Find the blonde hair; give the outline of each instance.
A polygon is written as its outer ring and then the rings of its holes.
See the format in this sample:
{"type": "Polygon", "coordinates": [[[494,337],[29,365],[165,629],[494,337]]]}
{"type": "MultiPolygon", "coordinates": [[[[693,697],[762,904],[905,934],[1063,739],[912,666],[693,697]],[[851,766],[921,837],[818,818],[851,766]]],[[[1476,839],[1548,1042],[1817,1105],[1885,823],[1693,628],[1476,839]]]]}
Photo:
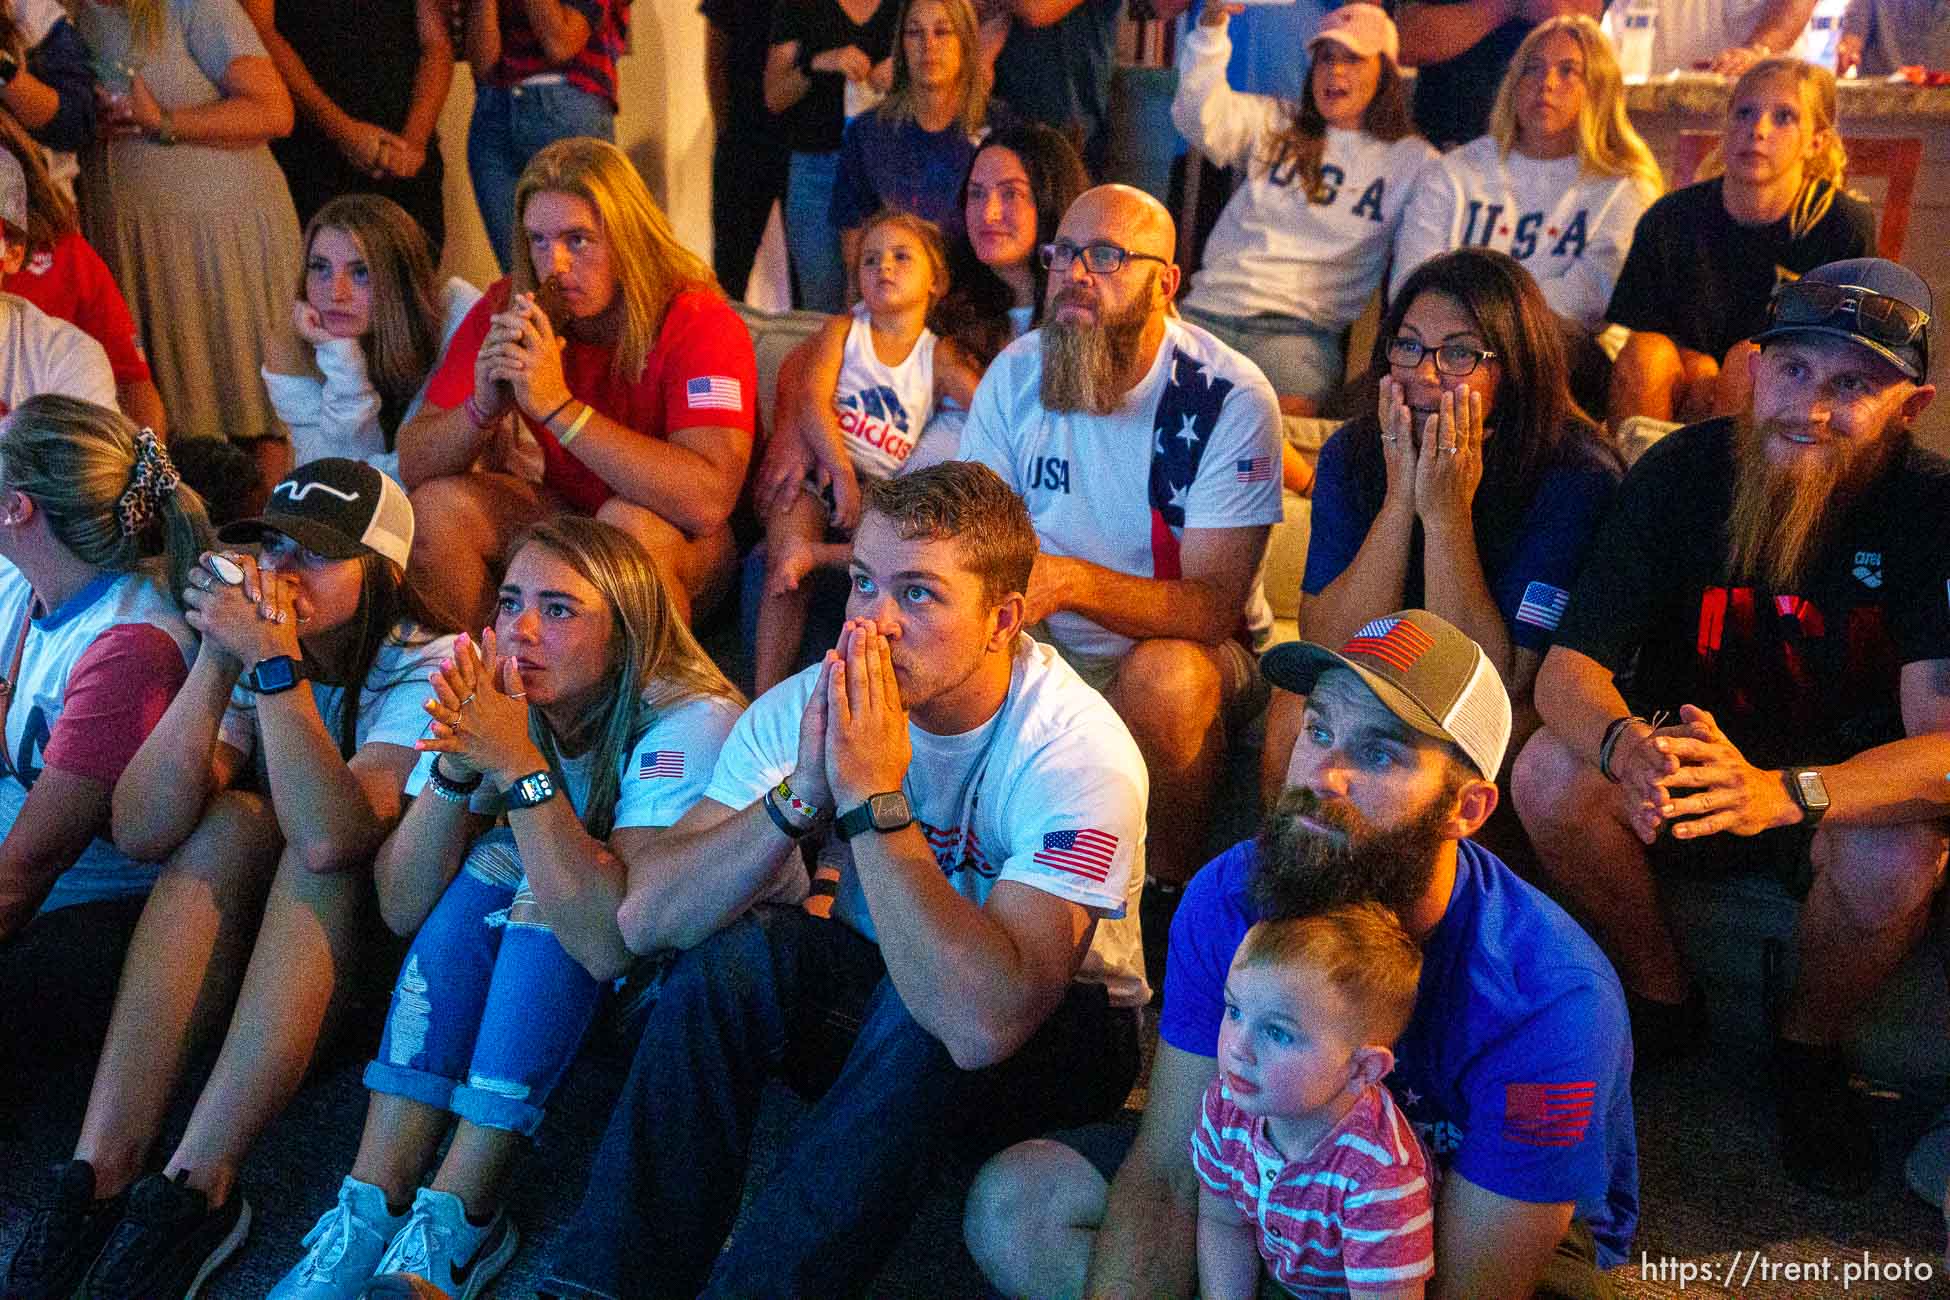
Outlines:
{"type": "MultiPolygon", "coordinates": [[[[1807,129],[1819,138],[1814,154],[1803,162],[1803,183],[1788,213],[1790,234],[1795,238],[1805,237],[1829,213],[1837,194],[1843,191],[1848,158],[1838,128],[1837,94],[1834,74],[1827,69],[1793,57],[1777,56],[1757,62],[1737,79],[1728,101],[1729,130],[1732,114],[1742,98],[1772,76],[1784,76],[1793,79],[1808,118],[1807,129]]],[[[1724,138],[1701,163],[1695,179],[1704,181],[1725,174],[1724,138]]]]}
{"type": "Polygon", "coordinates": [[[159,44],[167,26],[169,0],[122,0],[122,7],[127,15],[131,36],[131,52],[152,50],[159,44]]]}
{"type": "MultiPolygon", "coordinates": [[[[586,136],[555,141],[537,153],[520,176],[515,195],[515,222],[520,229],[528,202],[539,193],[560,193],[585,200],[592,206],[609,249],[611,271],[623,301],[623,322],[612,362],[612,375],[630,384],[638,381],[673,300],[680,292],[699,289],[722,295],[710,266],[683,245],[626,155],[613,144],[586,136]]],[[[532,294],[540,284],[525,237],[516,241],[511,292],[532,294]]]]}
{"type": "Polygon", "coordinates": [[[1258,922],[1246,933],[1233,962],[1242,969],[1268,967],[1312,972],[1325,980],[1348,1005],[1351,1031],[1360,1042],[1392,1046],[1406,1027],[1415,1007],[1422,962],[1421,950],[1392,910],[1374,901],[1340,906],[1302,917],[1258,922]]]}
{"type": "Polygon", "coordinates": [[[1557,16],[1533,29],[1520,44],[1500,84],[1488,127],[1505,158],[1519,143],[1517,96],[1525,62],[1554,34],[1563,33],[1579,47],[1584,63],[1585,95],[1578,122],[1577,150],[1583,174],[1634,179],[1650,200],[1664,191],[1664,179],[1654,154],[1628,119],[1622,76],[1611,45],[1598,24],[1586,15],[1557,16]]]}
{"type": "Polygon", "coordinates": [[[76,398],[44,393],[21,402],[0,424],[0,488],[24,494],[43,513],[55,538],[80,561],[109,572],[164,569],[172,598],[184,589],[201,553],[215,543],[201,497],[185,483],[165,481],[176,476],[159,442],[118,411],[76,398]],[[142,521],[132,531],[124,526],[124,498],[132,492],[145,499],[132,517],[142,521]]]}
{"type": "Polygon", "coordinates": [[[862,225],[860,245],[863,259],[866,239],[881,226],[892,226],[911,235],[920,245],[930,265],[932,277],[929,299],[930,307],[942,299],[950,287],[951,281],[946,244],[937,225],[933,222],[905,210],[886,208],[874,213],[862,225]]]}
{"type": "Polygon", "coordinates": [[[79,229],[75,205],[52,183],[42,149],[28,135],[11,113],[0,111],[0,142],[19,161],[26,185],[27,205],[27,227],[21,233],[29,253],[47,252],[63,237],[79,229]]]}
{"type": "Polygon", "coordinates": [[[305,227],[297,296],[306,300],[313,240],[321,229],[336,229],[350,236],[358,245],[368,269],[372,291],[369,333],[359,341],[381,401],[379,417],[386,450],[393,450],[396,433],[405,411],[439,359],[444,313],[434,259],[426,237],[416,221],[394,201],[378,194],[341,195],[322,206],[305,227]]]}
{"type": "Polygon", "coordinates": [[[963,132],[973,136],[987,121],[989,82],[983,72],[978,33],[978,20],[970,0],[904,0],[896,23],[892,87],[876,111],[889,122],[916,119],[915,98],[904,38],[905,27],[914,9],[921,3],[936,2],[944,9],[961,47],[961,69],[956,120],[963,132]]]}
{"type": "MultiPolygon", "coordinates": [[[[716,697],[742,708],[746,700],[703,649],[674,605],[666,585],[649,553],[628,533],[588,516],[560,513],[521,532],[507,551],[511,559],[529,545],[541,546],[601,592],[610,609],[613,625],[608,667],[616,686],[597,698],[572,730],[595,729],[596,742],[591,751],[590,786],[580,820],[592,838],[606,839],[611,832],[620,786],[618,768],[661,711],[698,698],[716,697]]],[[[539,708],[530,707],[530,734],[559,777],[560,749],[539,708]]]]}

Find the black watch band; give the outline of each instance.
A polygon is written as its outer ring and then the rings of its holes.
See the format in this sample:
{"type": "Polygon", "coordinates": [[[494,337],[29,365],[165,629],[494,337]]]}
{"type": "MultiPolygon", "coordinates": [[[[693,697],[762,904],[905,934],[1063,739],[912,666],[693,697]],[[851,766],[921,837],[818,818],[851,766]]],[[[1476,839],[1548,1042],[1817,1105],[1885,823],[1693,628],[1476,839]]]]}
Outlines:
{"type": "Polygon", "coordinates": [[[1812,827],[1818,824],[1829,810],[1830,799],[1823,779],[1817,769],[1805,767],[1792,767],[1785,770],[1783,776],[1791,797],[1802,812],[1802,827],[1812,827]]]}
{"type": "Polygon", "coordinates": [[[868,830],[884,834],[902,830],[914,822],[910,805],[901,791],[889,791],[869,796],[864,802],[837,819],[836,830],[844,841],[868,830]]]}
{"type": "Polygon", "coordinates": [[[513,782],[506,791],[505,807],[510,810],[533,808],[554,798],[558,791],[550,772],[543,769],[528,774],[513,782]]]}
{"type": "Polygon", "coordinates": [[[303,667],[299,661],[288,655],[277,655],[260,660],[244,678],[249,689],[259,695],[278,694],[292,689],[305,679],[303,667]]]}

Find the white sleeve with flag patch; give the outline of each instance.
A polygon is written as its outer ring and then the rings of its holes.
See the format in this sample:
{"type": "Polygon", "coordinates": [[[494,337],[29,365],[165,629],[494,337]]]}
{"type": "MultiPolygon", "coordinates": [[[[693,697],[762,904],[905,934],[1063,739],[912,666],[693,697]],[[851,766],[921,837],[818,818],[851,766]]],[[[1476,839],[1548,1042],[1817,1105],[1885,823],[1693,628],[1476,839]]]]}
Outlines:
{"type": "Polygon", "coordinates": [[[796,767],[799,727],[819,676],[819,665],[814,665],[766,692],[739,716],[724,742],[701,795],[731,809],[750,807],[768,789],[776,785],[796,767]]]}
{"type": "Polygon", "coordinates": [[[1132,876],[1142,874],[1147,786],[1141,760],[1126,733],[1121,746],[1095,728],[1080,727],[1048,743],[1010,778],[1011,795],[1001,808],[1007,851],[998,880],[1014,880],[1077,903],[1104,918],[1123,916],[1132,876]]]}
{"type": "Polygon", "coordinates": [[[738,718],[739,710],[729,701],[708,697],[688,701],[664,712],[646,732],[622,765],[615,828],[671,826],[695,804],[711,781],[721,751],[738,718]]]}
{"type": "Polygon", "coordinates": [[[1216,529],[1279,523],[1283,516],[1282,485],[1282,440],[1278,402],[1269,383],[1249,365],[1235,373],[1236,387],[1227,395],[1186,501],[1185,524],[1187,528],[1216,529]]]}

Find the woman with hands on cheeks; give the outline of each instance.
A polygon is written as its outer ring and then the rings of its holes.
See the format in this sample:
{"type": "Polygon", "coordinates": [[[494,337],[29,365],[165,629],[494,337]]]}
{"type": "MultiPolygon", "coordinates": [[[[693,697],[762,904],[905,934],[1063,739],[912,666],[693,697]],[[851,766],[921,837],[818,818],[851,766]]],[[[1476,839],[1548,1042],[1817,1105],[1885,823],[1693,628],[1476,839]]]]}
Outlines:
{"type": "Polygon", "coordinates": [[[398,818],[423,729],[427,674],[453,642],[403,575],[413,530],[411,509],[399,486],[362,461],[313,461],[273,487],[266,514],[224,528],[227,542],[257,546],[207,555],[189,575],[182,599],[202,640],[186,681],[117,784],[112,821],[117,847],[135,859],[165,862],[134,934],[73,1161],[59,1175],[58,1209],[35,1243],[42,1277],[89,1279],[90,1294],[181,1295],[243,1244],[251,1213],[236,1178],[250,1146],[297,1089],[333,1009],[344,1002],[368,943],[370,883],[364,867],[398,818]],[[156,1173],[143,1175],[186,1062],[235,999],[228,1035],[180,1140],[156,1173]]]}
{"type": "Polygon", "coordinates": [[[476,1295],[513,1255],[518,1234],[499,1203],[508,1168],[572,1060],[606,988],[632,961],[615,917],[634,863],[700,795],[743,702],[681,622],[648,556],[625,533],[593,520],[562,514],[522,534],[500,590],[496,621],[476,642],[464,635],[432,677],[431,724],[408,790],[417,797],[374,864],[381,913],[395,933],[417,936],[400,974],[380,1051],[364,1076],[372,1093],[360,1151],[334,1205],[305,1240],[311,1249],[271,1294],[277,1300],[353,1298],[375,1273],[417,1275],[457,1295],[476,1295]],[[420,1186],[451,1122],[456,1133],[429,1186],[420,1186]]]}
{"type": "MultiPolygon", "coordinates": [[[[1505,253],[1469,248],[1428,260],[1405,281],[1382,319],[1371,364],[1380,377],[1377,413],[1340,427],[1321,449],[1300,619],[1303,638],[1338,648],[1374,619],[1398,608],[1426,607],[1469,633],[1501,673],[1516,712],[1513,735],[1526,736],[1538,725],[1530,689],[1596,524],[1608,506],[1622,471],[1618,455],[1570,396],[1562,333],[1531,276],[1505,253]]],[[[1276,690],[1269,719],[1262,791],[1277,792],[1301,713],[1299,697],[1276,690]]]]}

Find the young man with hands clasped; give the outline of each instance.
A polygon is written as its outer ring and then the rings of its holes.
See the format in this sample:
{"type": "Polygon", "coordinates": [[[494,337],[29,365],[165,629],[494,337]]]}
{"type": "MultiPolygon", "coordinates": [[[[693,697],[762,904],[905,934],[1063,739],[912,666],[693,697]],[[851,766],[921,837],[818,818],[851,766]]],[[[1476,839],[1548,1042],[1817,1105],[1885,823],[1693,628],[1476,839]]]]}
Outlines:
{"type": "Polygon", "coordinates": [[[617,920],[634,952],[677,949],[591,1174],[590,1188],[542,1290],[555,1296],[852,1295],[867,1286],[907,1225],[916,1177],[943,1145],[984,1153],[1039,1130],[1105,1116],[1124,1101],[1138,1066],[1138,1009],[1148,1001],[1136,928],[1148,776],[1135,745],[1111,708],[1054,651],[1023,634],[1023,596],[1037,548],[1026,507],[990,469],[953,461],[868,487],[855,539],[847,622],[835,651],[758,699],[732,730],[703,798],[631,873],[617,920]],[[751,1130],[764,1082],[776,1074],[817,1100],[751,1208],[763,1229],[719,1250],[738,1212],[751,1130]],[[807,894],[800,840],[827,835],[820,859],[840,875],[830,919],[788,904],[807,894]]]}

